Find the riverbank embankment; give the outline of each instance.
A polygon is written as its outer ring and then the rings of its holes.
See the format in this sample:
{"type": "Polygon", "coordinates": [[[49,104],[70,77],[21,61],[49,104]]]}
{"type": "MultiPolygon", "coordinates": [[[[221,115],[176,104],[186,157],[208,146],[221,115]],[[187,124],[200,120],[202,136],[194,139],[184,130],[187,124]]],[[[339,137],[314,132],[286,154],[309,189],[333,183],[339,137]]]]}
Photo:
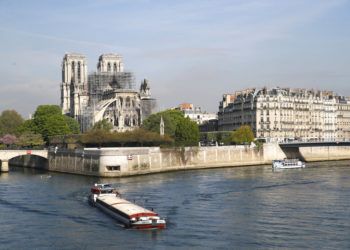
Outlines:
{"type": "Polygon", "coordinates": [[[56,153],[52,152],[49,153],[49,170],[72,173],[108,177],[118,177],[163,172],[181,170],[188,170],[209,168],[243,166],[269,164],[275,159],[285,158],[283,151],[275,144],[266,144],[261,148],[246,146],[236,146],[202,147],[168,148],[150,147],[128,148],[86,148],[80,152],[58,150],[56,153]]]}
{"type": "Polygon", "coordinates": [[[342,160],[350,159],[350,146],[334,146],[304,147],[288,149],[281,149],[279,145],[274,143],[265,143],[262,147],[236,146],[196,147],[174,148],[147,147],[117,148],[88,148],[77,150],[67,150],[63,149],[49,152],[47,163],[41,158],[35,159],[28,156],[23,157],[12,160],[12,164],[19,166],[32,167],[38,167],[53,171],[85,175],[108,177],[118,177],[182,170],[188,170],[210,168],[261,165],[271,164],[272,160],[295,157],[308,162],[315,161],[342,160]]]}

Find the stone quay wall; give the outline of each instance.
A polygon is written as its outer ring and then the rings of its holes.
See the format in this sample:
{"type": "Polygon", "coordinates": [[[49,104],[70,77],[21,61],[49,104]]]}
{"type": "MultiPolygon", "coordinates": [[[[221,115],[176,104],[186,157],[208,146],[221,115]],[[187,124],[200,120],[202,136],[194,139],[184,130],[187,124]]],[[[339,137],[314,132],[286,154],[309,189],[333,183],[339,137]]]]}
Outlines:
{"type": "Polygon", "coordinates": [[[43,168],[52,171],[85,175],[108,177],[117,177],[137,175],[170,171],[225,167],[271,164],[272,160],[281,159],[288,157],[296,157],[307,161],[316,161],[343,160],[350,159],[350,146],[301,147],[292,149],[291,152],[283,151],[278,144],[270,143],[266,143],[261,148],[245,146],[196,147],[176,148],[143,147],[121,148],[86,148],[82,150],[65,150],[49,151],[48,160],[39,157],[23,156],[12,159],[10,163],[13,165],[38,168],[43,168]]]}
{"type": "Polygon", "coordinates": [[[58,152],[50,151],[48,157],[48,170],[53,171],[76,174],[96,176],[101,176],[100,171],[100,154],[92,152],[85,153],[85,150],[56,150],[58,152]]]}
{"type": "Polygon", "coordinates": [[[304,160],[308,162],[317,161],[324,161],[341,160],[345,160],[350,159],[350,147],[348,146],[324,146],[322,147],[300,147],[299,150],[300,154],[304,160]]]}
{"type": "Polygon", "coordinates": [[[170,148],[148,147],[118,148],[86,148],[82,151],[58,151],[49,153],[49,170],[70,173],[108,177],[119,177],[171,171],[223,167],[243,166],[252,165],[270,164],[273,159],[286,157],[277,145],[271,144],[267,144],[262,148],[252,148],[248,146],[236,146],[202,147],[170,148]]]}

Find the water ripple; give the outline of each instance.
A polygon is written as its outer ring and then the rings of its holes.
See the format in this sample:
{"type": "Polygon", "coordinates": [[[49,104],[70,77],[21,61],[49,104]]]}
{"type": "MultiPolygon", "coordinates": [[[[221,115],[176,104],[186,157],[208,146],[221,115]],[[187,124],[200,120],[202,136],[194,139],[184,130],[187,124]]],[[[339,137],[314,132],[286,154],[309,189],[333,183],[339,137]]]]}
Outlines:
{"type": "Polygon", "coordinates": [[[301,171],[272,172],[268,167],[253,167],[169,173],[109,180],[117,185],[127,199],[135,199],[138,203],[154,210],[167,219],[167,230],[149,231],[126,230],[113,219],[94,207],[87,205],[87,197],[90,185],[100,180],[97,178],[67,175],[55,173],[50,174],[51,178],[44,181],[38,177],[44,173],[13,171],[6,175],[0,175],[0,223],[1,227],[0,242],[1,248],[25,249],[29,247],[35,249],[120,249],[231,249],[302,248],[323,249],[348,249],[350,245],[350,209],[350,167],[348,162],[342,163],[337,162],[335,167],[329,164],[317,163],[301,171]]]}

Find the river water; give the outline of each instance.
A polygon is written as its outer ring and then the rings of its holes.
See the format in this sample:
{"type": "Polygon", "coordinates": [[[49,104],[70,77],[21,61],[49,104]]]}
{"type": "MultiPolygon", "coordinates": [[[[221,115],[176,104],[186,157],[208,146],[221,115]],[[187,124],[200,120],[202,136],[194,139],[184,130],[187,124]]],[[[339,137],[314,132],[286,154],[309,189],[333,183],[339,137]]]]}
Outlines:
{"type": "Polygon", "coordinates": [[[312,163],[304,169],[288,170],[273,172],[270,166],[241,167],[166,173],[118,179],[104,179],[19,168],[11,168],[9,173],[0,174],[0,249],[191,249],[260,249],[275,248],[350,249],[350,161],[346,162],[312,163]],[[90,187],[94,182],[107,182],[115,185],[126,198],[148,208],[152,208],[167,219],[167,229],[158,231],[141,231],[125,229],[113,219],[94,207],[89,206],[87,200],[90,187]]]}

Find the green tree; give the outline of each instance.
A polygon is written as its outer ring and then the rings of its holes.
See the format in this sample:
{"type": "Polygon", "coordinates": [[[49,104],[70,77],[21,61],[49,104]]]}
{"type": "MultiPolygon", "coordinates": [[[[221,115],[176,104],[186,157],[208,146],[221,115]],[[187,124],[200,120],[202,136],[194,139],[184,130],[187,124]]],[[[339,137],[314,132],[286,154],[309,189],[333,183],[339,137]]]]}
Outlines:
{"type": "Polygon", "coordinates": [[[37,129],[33,119],[29,119],[31,120],[27,120],[22,123],[18,128],[17,126],[16,133],[20,135],[26,133],[33,133],[38,132],[38,129],[37,129]]]}
{"type": "Polygon", "coordinates": [[[168,110],[161,112],[157,113],[150,116],[144,121],[142,127],[146,130],[158,133],[161,131],[159,129],[161,117],[163,117],[164,123],[164,133],[174,139],[177,146],[182,146],[197,145],[199,138],[199,129],[197,124],[189,119],[190,118],[185,118],[182,112],[178,110],[168,110]]]}
{"type": "Polygon", "coordinates": [[[60,107],[56,105],[42,105],[38,106],[34,114],[33,118],[35,127],[34,126],[35,132],[42,134],[43,138],[47,140],[48,129],[47,123],[50,118],[50,117],[54,116],[56,117],[63,116],[60,107]]]}
{"type": "Polygon", "coordinates": [[[36,134],[32,132],[24,132],[18,139],[18,140],[17,144],[22,147],[33,147],[40,146],[44,145],[44,142],[42,137],[40,134],[36,134]]]}
{"type": "Polygon", "coordinates": [[[64,136],[65,135],[75,134],[79,133],[79,123],[74,119],[70,117],[63,115],[59,106],[55,105],[41,105],[37,107],[37,108],[33,116],[33,119],[25,121],[22,125],[17,128],[18,133],[23,134],[21,133],[31,132],[35,134],[40,134],[45,141],[48,142],[50,136],[60,135],[64,136]]]}
{"type": "Polygon", "coordinates": [[[70,117],[64,115],[66,122],[69,128],[71,134],[79,134],[80,132],[80,126],[79,124],[74,118],[70,117]]]}
{"type": "Polygon", "coordinates": [[[102,119],[104,120],[101,120],[94,124],[94,125],[92,129],[95,130],[101,130],[108,131],[112,130],[113,126],[114,125],[110,123],[107,119],[102,119]]]}
{"type": "Polygon", "coordinates": [[[254,141],[254,134],[250,126],[248,125],[242,125],[236,130],[231,133],[231,141],[237,144],[239,144],[250,143],[254,141]]]}
{"type": "Polygon", "coordinates": [[[193,146],[198,145],[199,137],[199,129],[197,123],[196,123],[188,118],[184,118],[179,121],[176,126],[175,135],[175,139],[176,145],[185,146],[193,146]]]}
{"type": "Polygon", "coordinates": [[[182,112],[178,110],[167,110],[165,111],[160,112],[150,115],[145,121],[144,119],[142,127],[143,129],[157,133],[161,132],[160,131],[160,123],[161,117],[163,117],[164,125],[165,125],[164,130],[165,134],[166,134],[174,138],[175,138],[175,132],[177,123],[181,120],[185,118],[182,112]]]}
{"type": "Polygon", "coordinates": [[[49,136],[58,135],[66,135],[71,133],[71,131],[67,123],[67,121],[65,116],[60,114],[61,115],[54,115],[47,117],[42,125],[41,135],[42,133],[43,138],[47,140],[49,136]]]}
{"type": "Polygon", "coordinates": [[[61,108],[57,105],[39,105],[36,110],[34,114],[34,119],[37,119],[41,117],[45,117],[51,115],[58,115],[62,114],[61,108]]]}
{"type": "Polygon", "coordinates": [[[0,116],[0,135],[9,134],[15,134],[17,133],[17,129],[24,121],[22,117],[14,110],[6,110],[2,112],[0,116]]]}

